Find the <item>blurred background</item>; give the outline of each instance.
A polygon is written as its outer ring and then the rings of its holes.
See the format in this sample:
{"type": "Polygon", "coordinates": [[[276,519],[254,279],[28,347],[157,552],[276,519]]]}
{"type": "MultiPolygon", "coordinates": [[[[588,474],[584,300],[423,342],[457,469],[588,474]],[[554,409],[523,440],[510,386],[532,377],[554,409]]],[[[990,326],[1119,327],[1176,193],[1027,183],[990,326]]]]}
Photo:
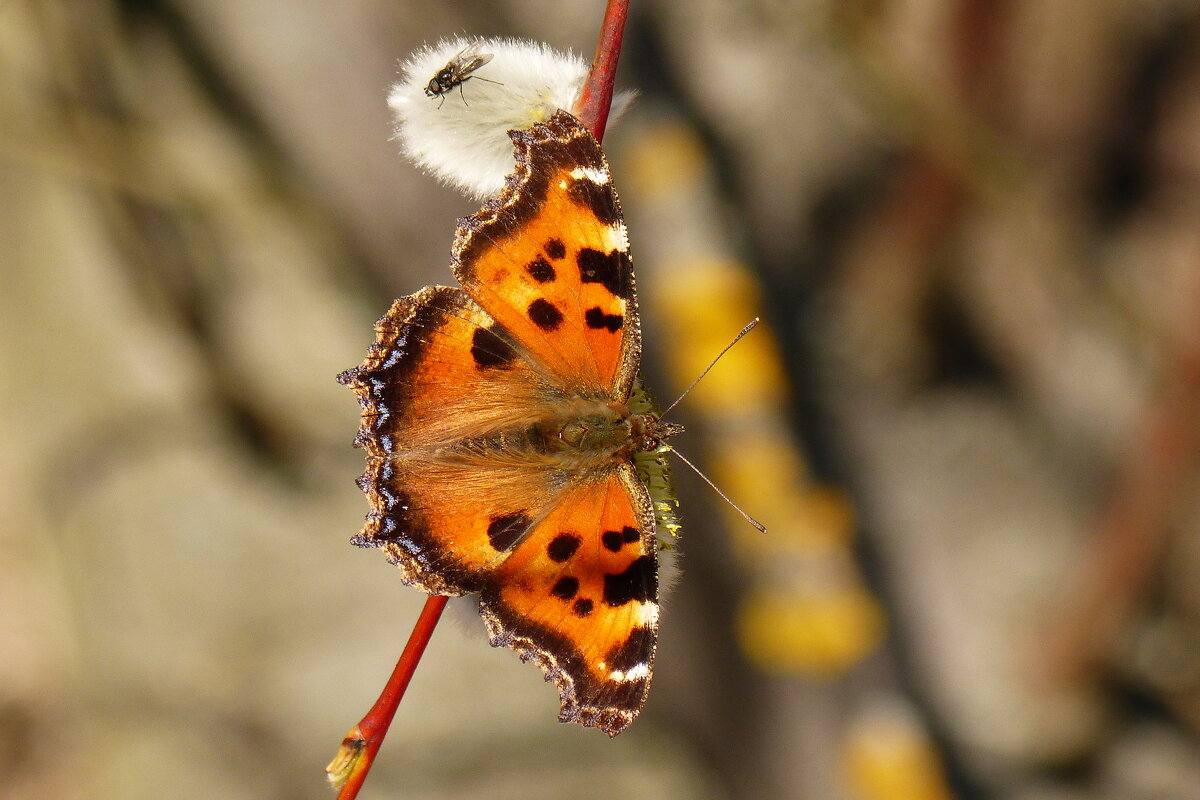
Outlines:
{"type": "MultiPolygon", "coordinates": [[[[619,84],[642,95],[605,140],[628,219],[647,333],[646,376],[669,402],[752,315],[765,318],[678,410],[689,431],[675,443],[770,530],[761,536],[680,468],[683,574],[665,606],[654,688],[642,719],[617,739],[557,722],[557,694],[535,668],[489,646],[469,601],[437,632],[362,797],[718,798],[1096,800],[1200,798],[1200,32],[1200,6],[1188,0],[640,0],[633,4],[619,84]]],[[[591,56],[604,6],[599,0],[294,0],[0,0],[0,798],[327,798],[323,767],[382,686],[423,602],[376,553],[347,545],[364,517],[356,399],[332,377],[359,362],[390,299],[451,278],[447,264],[456,219],[477,207],[401,160],[384,101],[399,60],[423,42],[457,34],[525,36],[591,56]]]]}

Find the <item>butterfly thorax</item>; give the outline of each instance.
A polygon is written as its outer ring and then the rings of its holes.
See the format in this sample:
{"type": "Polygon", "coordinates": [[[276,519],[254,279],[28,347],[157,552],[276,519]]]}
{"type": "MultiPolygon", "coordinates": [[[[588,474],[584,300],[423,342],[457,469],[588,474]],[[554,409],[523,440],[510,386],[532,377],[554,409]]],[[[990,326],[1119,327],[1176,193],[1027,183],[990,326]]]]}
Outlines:
{"type": "Polygon", "coordinates": [[[586,462],[594,460],[603,463],[628,459],[637,452],[655,450],[665,438],[681,430],[681,426],[662,423],[655,413],[633,414],[623,402],[577,398],[561,404],[553,415],[539,421],[535,426],[537,436],[543,440],[548,455],[560,456],[568,460],[576,458],[586,462]]]}
{"type": "Polygon", "coordinates": [[[661,421],[656,413],[632,413],[626,404],[617,401],[576,397],[549,404],[541,415],[529,424],[462,441],[453,449],[461,456],[501,457],[505,460],[540,463],[575,474],[604,470],[630,459],[639,452],[655,451],[662,446],[666,438],[682,431],[682,426],[661,421]]]}

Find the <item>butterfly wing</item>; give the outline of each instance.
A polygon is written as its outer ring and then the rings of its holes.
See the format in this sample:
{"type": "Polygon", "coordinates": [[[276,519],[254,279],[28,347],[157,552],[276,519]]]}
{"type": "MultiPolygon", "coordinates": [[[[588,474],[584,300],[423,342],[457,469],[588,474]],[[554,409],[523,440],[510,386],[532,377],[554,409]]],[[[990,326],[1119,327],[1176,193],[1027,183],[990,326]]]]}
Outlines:
{"type": "Polygon", "coordinates": [[[615,737],[637,717],[650,686],[658,624],[656,543],[649,496],[629,465],[570,488],[513,549],[481,594],[481,609],[494,646],[508,646],[518,651],[523,659],[535,661],[558,687],[562,705],[560,719],[600,728],[615,737]]]}
{"type": "Polygon", "coordinates": [[[591,133],[576,118],[560,110],[546,123],[509,134],[514,141],[517,169],[502,192],[478,213],[461,220],[455,239],[452,268],[466,291],[548,372],[556,376],[570,389],[580,389],[622,400],[628,396],[640,355],[640,339],[633,273],[624,223],[603,152],[591,133]]]}
{"type": "Polygon", "coordinates": [[[497,432],[521,427],[531,410],[545,403],[551,389],[496,322],[458,288],[429,287],[414,295],[398,299],[376,326],[377,338],[362,366],[344,372],[337,379],[355,389],[364,411],[355,444],[367,450],[367,469],[358,481],[372,508],[356,544],[383,547],[406,581],[434,594],[458,594],[479,590],[484,576],[541,510],[552,502],[562,481],[550,467],[488,447],[497,432]]]}

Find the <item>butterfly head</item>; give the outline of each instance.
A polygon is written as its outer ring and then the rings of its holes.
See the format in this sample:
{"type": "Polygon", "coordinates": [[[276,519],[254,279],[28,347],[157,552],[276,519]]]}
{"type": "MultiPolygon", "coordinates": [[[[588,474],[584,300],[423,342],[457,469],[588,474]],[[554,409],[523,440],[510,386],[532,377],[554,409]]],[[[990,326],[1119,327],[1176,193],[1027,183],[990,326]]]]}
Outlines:
{"type": "Polygon", "coordinates": [[[684,431],[684,426],[678,423],[664,422],[656,413],[636,414],[631,419],[631,425],[635,440],[638,444],[638,450],[654,452],[669,448],[666,444],[667,439],[684,431]]]}

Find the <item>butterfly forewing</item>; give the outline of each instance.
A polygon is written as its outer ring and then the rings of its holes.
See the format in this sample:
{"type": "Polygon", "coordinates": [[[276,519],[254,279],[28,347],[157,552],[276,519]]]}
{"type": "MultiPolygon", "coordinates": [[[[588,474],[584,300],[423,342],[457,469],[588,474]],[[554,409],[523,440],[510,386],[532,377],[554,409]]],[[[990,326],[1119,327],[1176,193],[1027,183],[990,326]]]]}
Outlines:
{"type": "Polygon", "coordinates": [[[559,379],[621,399],[627,398],[641,350],[633,274],[624,223],[602,151],[590,133],[570,115],[560,112],[544,125],[510,134],[515,142],[518,168],[505,190],[477,214],[462,220],[454,246],[453,271],[468,293],[514,336],[533,358],[559,379]]]}

